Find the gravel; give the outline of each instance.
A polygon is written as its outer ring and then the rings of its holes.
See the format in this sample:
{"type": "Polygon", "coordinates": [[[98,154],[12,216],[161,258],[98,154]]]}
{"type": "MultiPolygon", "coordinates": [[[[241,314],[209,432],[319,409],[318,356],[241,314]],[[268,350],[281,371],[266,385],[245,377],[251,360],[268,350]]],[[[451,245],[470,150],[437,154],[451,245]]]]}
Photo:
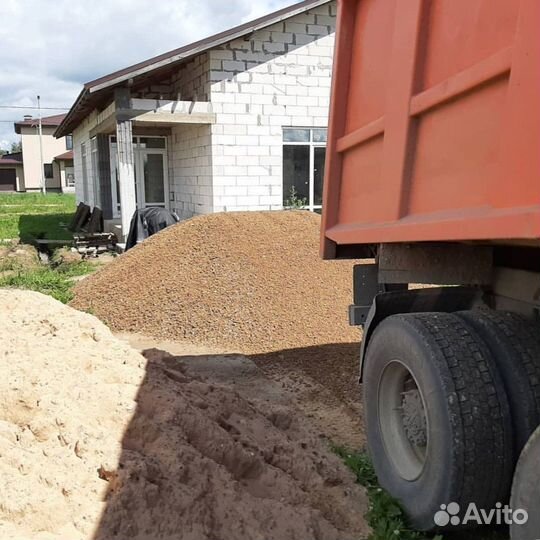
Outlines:
{"type": "Polygon", "coordinates": [[[322,261],[319,256],[319,239],[320,217],[313,213],[302,211],[209,214],[184,221],[157,234],[77,285],[72,306],[93,313],[117,331],[136,332],[159,338],[211,345],[227,351],[248,354],[260,354],[275,351],[315,347],[328,344],[358,342],[358,331],[348,326],[347,309],[352,297],[352,261],[322,261]]]}

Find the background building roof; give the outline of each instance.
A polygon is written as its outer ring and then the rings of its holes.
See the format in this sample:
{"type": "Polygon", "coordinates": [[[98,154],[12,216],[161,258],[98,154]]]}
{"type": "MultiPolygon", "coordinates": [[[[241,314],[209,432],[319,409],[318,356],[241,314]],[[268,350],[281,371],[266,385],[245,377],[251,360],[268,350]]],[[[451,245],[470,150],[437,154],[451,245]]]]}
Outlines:
{"type": "Polygon", "coordinates": [[[22,165],[23,161],[22,154],[22,152],[18,152],[14,153],[11,153],[0,156],[0,165],[22,165]]]}
{"type": "MultiPolygon", "coordinates": [[[[67,115],[66,113],[62,114],[54,115],[52,116],[42,117],[42,126],[46,126],[53,127],[60,126],[63,121],[67,115]]],[[[37,127],[39,122],[38,118],[32,118],[17,122],[14,124],[16,133],[21,134],[21,127],[37,127]]]]}
{"type": "Polygon", "coordinates": [[[70,150],[55,157],[54,159],[59,161],[64,160],[73,160],[73,150],[70,150]]]}

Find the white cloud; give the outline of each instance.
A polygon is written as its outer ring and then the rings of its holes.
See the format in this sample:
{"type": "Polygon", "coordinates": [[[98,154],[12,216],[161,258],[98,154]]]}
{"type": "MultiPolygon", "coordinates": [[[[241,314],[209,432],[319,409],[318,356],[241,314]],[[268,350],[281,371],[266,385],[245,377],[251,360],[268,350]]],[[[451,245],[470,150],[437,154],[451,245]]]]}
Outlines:
{"type": "MultiPolygon", "coordinates": [[[[248,0],[129,0],[2,0],[2,22],[0,32],[0,105],[34,106],[39,93],[44,107],[70,107],[80,91],[82,84],[113,71],[200,39],[288,5],[294,4],[298,0],[259,0],[255,3],[248,0]]],[[[11,121],[21,119],[24,114],[35,114],[35,111],[0,109],[0,148],[17,140],[11,121]]],[[[50,115],[63,111],[45,111],[50,115]]]]}

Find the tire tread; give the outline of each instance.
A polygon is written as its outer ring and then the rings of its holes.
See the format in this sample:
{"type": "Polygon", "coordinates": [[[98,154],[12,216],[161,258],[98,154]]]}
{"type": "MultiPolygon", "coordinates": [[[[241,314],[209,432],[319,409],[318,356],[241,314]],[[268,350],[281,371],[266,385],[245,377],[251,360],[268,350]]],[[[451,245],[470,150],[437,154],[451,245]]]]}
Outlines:
{"type": "Polygon", "coordinates": [[[488,347],[498,347],[494,354],[503,377],[511,403],[515,403],[516,410],[511,412],[515,419],[516,429],[515,460],[517,460],[523,447],[536,428],[540,425],[540,329],[538,324],[514,313],[486,309],[459,313],[464,320],[473,326],[485,341],[488,347]]]}
{"type": "Polygon", "coordinates": [[[477,334],[455,315],[444,313],[422,313],[399,316],[416,323],[434,342],[442,354],[450,372],[455,393],[446,397],[455,425],[455,433],[463,432],[463,439],[455,444],[463,447],[463,460],[458,477],[462,479],[457,502],[463,505],[473,502],[479,507],[490,508],[508,497],[511,481],[513,455],[512,448],[509,406],[500,376],[487,348],[477,334]]]}

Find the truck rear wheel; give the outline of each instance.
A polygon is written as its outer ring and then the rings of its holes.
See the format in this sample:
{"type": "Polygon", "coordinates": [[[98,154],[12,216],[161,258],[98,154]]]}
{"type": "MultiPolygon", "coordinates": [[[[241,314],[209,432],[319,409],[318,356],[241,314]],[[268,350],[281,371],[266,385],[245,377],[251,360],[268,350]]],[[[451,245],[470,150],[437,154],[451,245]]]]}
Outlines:
{"type": "Polygon", "coordinates": [[[540,329],[536,323],[513,313],[490,310],[477,310],[458,313],[459,316],[472,326],[488,346],[501,374],[510,405],[515,440],[514,453],[516,461],[531,435],[540,424],[540,329]]]}
{"type": "Polygon", "coordinates": [[[538,538],[540,533],[540,514],[538,510],[540,503],[540,468],[538,464],[540,453],[540,428],[538,428],[528,442],[525,447],[519,460],[514,479],[512,491],[511,506],[513,513],[513,522],[511,526],[511,540],[534,540],[538,538]],[[527,512],[526,516],[523,511],[527,512]]]}
{"type": "Polygon", "coordinates": [[[435,516],[444,504],[457,503],[463,509],[472,501],[482,508],[492,508],[509,489],[512,471],[512,431],[507,400],[501,378],[486,346],[473,330],[455,315],[444,313],[392,315],[380,323],[369,342],[364,366],[364,403],[369,449],[381,486],[400,501],[415,528],[428,531],[446,524],[435,522],[435,516]]]}

